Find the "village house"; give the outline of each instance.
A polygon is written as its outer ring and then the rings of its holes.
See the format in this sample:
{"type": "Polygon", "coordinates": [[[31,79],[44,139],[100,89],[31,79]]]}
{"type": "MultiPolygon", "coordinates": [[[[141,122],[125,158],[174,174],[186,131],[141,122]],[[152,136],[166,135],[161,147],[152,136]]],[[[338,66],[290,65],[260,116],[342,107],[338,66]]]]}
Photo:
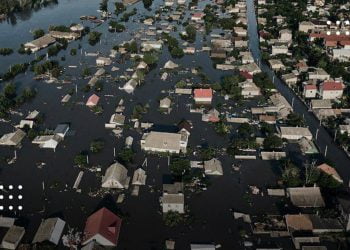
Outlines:
{"type": "Polygon", "coordinates": [[[282,55],[287,55],[289,54],[288,47],[284,45],[273,45],[272,48],[271,56],[272,54],[272,56],[277,55],[284,54],[282,55]]]}
{"type": "Polygon", "coordinates": [[[313,31],[315,27],[313,23],[309,21],[303,21],[299,23],[299,28],[297,29],[301,32],[303,32],[308,33],[309,31],[313,31]]]}
{"type": "Polygon", "coordinates": [[[271,95],[269,98],[272,103],[275,106],[270,108],[272,109],[270,110],[265,110],[268,112],[277,112],[280,118],[285,118],[292,112],[293,108],[285,98],[285,97],[278,93],[275,94],[271,95]]]}
{"type": "Polygon", "coordinates": [[[187,48],[183,48],[185,49],[183,50],[185,54],[194,54],[196,50],[195,47],[185,47],[187,48]]]}
{"type": "Polygon", "coordinates": [[[148,18],[146,19],[142,22],[146,25],[150,25],[149,26],[153,25],[154,21],[153,18],[148,18]]]}
{"type": "Polygon", "coordinates": [[[220,116],[219,118],[220,114],[219,111],[214,108],[208,111],[208,112],[203,114],[202,117],[202,121],[215,123],[220,121],[220,116]]]}
{"type": "Polygon", "coordinates": [[[69,130],[70,127],[69,124],[63,123],[62,124],[58,124],[53,132],[53,134],[58,136],[62,138],[63,139],[66,135],[69,130]]]}
{"type": "Polygon", "coordinates": [[[53,244],[58,245],[59,242],[61,238],[62,233],[64,229],[66,222],[61,219],[57,217],[55,218],[49,218],[45,220],[42,221],[36,233],[32,242],[33,244],[38,243],[47,242],[45,241],[50,242],[53,244]]]}
{"type": "Polygon", "coordinates": [[[96,65],[99,66],[106,66],[111,65],[112,61],[110,58],[104,57],[98,57],[96,60],[96,65]]]}
{"type": "Polygon", "coordinates": [[[160,100],[160,104],[159,107],[162,109],[169,109],[171,105],[171,99],[168,97],[166,97],[160,100]]]}
{"type": "Polygon", "coordinates": [[[94,241],[98,243],[99,245],[109,247],[116,247],[118,242],[121,227],[122,219],[106,208],[103,207],[88,217],[85,225],[84,234],[84,240],[82,245],[86,245],[94,241]]]}
{"type": "Polygon", "coordinates": [[[191,17],[191,21],[197,22],[201,22],[205,15],[204,13],[198,12],[197,13],[193,13],[191,17]]]}
{"type": "Polygon", "coordinates": [[[259,121],[262,122],[269,124],[276,124],[276,117],[273,115],[266,115],[262,114],[260,115],[259,116],[259,121]]]}
{"type": "Polygon", "coordinates": [[[223,175],[223,170],[222,166],[221,161],[215,158],[212,159],[207,161],[204,161],[204,171],[206,175],[223,175]]]}
{"type": "Polygon", "coordinates": [[[250,74],[251,75],[253,75],[261,72],[261,70],[258,65],[254,62],[255,63],[251,63],[239,66],[239,70],[242,72],[246,72],[250,74]]]}
{"type": "Polygon", "coordinates": [[[324,70],[321,68],[316,68],[312,71],[308,72],[308,76],[309,80],[314,80],[318,81],[316,80],[323,81],[328,80],[330,79],[330,75],[324,70]]]}
{"type": "Polygon", "coordinates": [[[328,99],[315,99],[311,100],[311,107],[313,110],[318,109],[330,109],[332,108],[332,104],[330,100],[328,99]]]}
{"type": "Polygon", "coordinates": [[[292,36],[292,31],[288,29],[284,29],[279,32],[279,42],[285,43],[289,43],[292,42],[293,37],[292,36]]]}
{"type": "Polygon", "coordinates": [[[172,184],[163,184],[163,194],[161,198],[162,210],[163,213],[166,213],[170,211],[172,211],[182,214],[185,212],[184,205],[184,203],[183,184],[179,182],[176,182],[172,184]]]}
{"type": "Polygon", "coordinates": [[[345,228],[346,232],[350,231],[350,194],[348,193],[342,193],[337,196],[338,206],[337,206],[341,214],[340,219],[345,228]]]}
{"type": "Polygon", "coordinates": [[[195,103],[198,104],[211,104],[213,96],[213,92],[212,89],[208,88],[210,89],[196,89],[193,91],[195,103]]]}
{"type": "Polygon", "coordinates": [[[191,244],[190,246],[191,250],[215,250],[216,248],[217,247],[213,244],[191,244]]]}
{"type": "Polygon", "coordinates": [[[121,114],[117,113],[116,113],[112,115],[109,121],[109,123],[106,123],[105,126],[107,128],[111,128],[113,129],[117,127],[118,126],[123,126],[125,122],[125,116],[121,114]]]}
{"type": "Polygon", "coordinates": [[[280,137],[289,140],[298,140],[304,137],[309,140],[312,140],[313,137],[312,134],[308,128],[302,127],[279,127],[279,133],[280,137]]]}
{"type": "Polygon", "coordinates": [[[4,249],[9,249],[13,250],[17,249],[17,247],[22,239],[25,233],[25,228],[18,226],[12,225],[6,233],[2,240],[0,247],[4,249]]]}
{"type": "Polygon", "coordinates": [[[148,70],[149,67],[148,66],[144,61],[142,61],[137,65],[136,70],[148,70]]]}
{"type": "Polygon", "coordinates": [[[140,1],[141,0],[122,0],[123,5],[125,6],[132,5],[140,1]]]}
{"type": "Polygon", "coordinates": [[[227,53],[225,49],[216,48],[212,48],[214,49],[211,49],[210,53],[210,57],[212,58],[225,59],[227,57],[227,53]]]}
{"type": "Polygon", "coordinates": [[[256,84],[251,81],[248,80],[240,83],[239,82],[239,86],[241,87],[241,94],[244,98],[248,98],[255,97],[261,95],[261,93],[260,88],[256,86],[256,84]]]}
{"type": "Polygon", "coordinates": [[[14,132],[8,133],[3,135],[0,139],[0,145],[9,146],[16,146],[20,145],[21,142],[24,138],[26,134],[23,130],[19,129],[18,129],[14,132]]]}
{"type": "Polygon", "coordinates": [[[49,33],[53,38],[58,39],[77,40],[76,39],[80,38],[80,35],[78,33],[72,32],[66,32],[54,31],[50,31],[49,33]]]}
{"type": "Polygon", "coordinates": [[[298,80],[298,76],[293,73],[290,73],[282,75],[282,78],[285,83],[289,86],[295,86],[297,84],[298,80]]]}
{"type": "Polygon", "coordinates": [[[44,135],[40,136],[36,136],[33,140],[32,143],[34,144],[38,144],[40,148],[47,148],[55,150],[59,143],[63,138],[57,135],[44,135]]]}
{"type": "Polygon", "coordinates": [[[277,152],[273,151],[273,152],[262,151],[261,154],[262,161],[263,160],[280,160],[286,158],[286,152],[277,152]]]}
{"type": "Polygon", "coordinates": [[[308,208],[324,207],[325,203],[321,193],[320,188],[315,186],[316,187],[301,187],[287,188],[287,195],[290,199],[293,205],[294,205],[298,207],[308,208]]]}
{"type": "Polygon", "coordinates": [[[234,40],[234,47],[237,48],[247,48],[248,46],[248,42],[247,40],[239,39],[237,39],[241,37],[236,37],[234,40]]]}
{"type": "Polygon", "coordinates": [[[339,130],[341,134],[343,134],[348,133],[346,134],[350,135],[350,125],[348,124],[342,124],[344,125],[339,125],[339,130]]]}
{"type": "Polygon", "coordinates": [[[47,34],[43,36],[30,42],[24,44],[24,48],[27,50],[29,50],[34,53],[35,52],[47,47],[52,44],[56,42],[56,39],[51,36],[52,35],[47,34]]]}
{"type": "Polygon", "coordinates": [[[84,30],[84,26],[81,24],[75,24],[77,25],[72,25],[70,28],[70,29],[72,32],[76,32],[80,33],[84,30]]]}
{"type": "Polygon", "coordinates": [[[94,107],[98,104],[100,97],[95,94],[94,94],[92,95],[88,98],[88,99],[86,103],[86,107],[87,106],[91,108],[94,107]]]}
{"type": "Polygon", "coordinates": [[[138,81],[134,79],[129,79],[131,80],[127,81],[121,89],[122,89],[129,94],[133,93],[136,88],[138,85],[138,81]]]}
{"type": "Polygon", "coordinates": [[[102,185],[100,185],[104,188],[123,189],[127,189],[129,185],[130,179],[131,178],[127,176],[128,170],[121,164],[117,162],[108,167],[102,179],[102,185]]]}
{"type": "Polygon", "coordinates": [[[186,133],[181,132],[177,133],[173,133],[161,132],[152,131],[149,133],[145,133],[142,138],[141,141],[141,149],[152,152],[160,152],[167,153],[165,152],[178,154],[181,152],[185,153],[186,151],[188,140],[189,135],[186,133]]]}
{"type": "Polygon", "coordinates": [[[339,174],[338,173],[335,168],[332,167],[325,163],[322,164],[318,166],[317,165],[317,169],[326,174],[329,175],[335,180],[340,183],[343,183],[343,181],[339,174]]]}
{"type": "Polygon", "coordinates": [[[163,68],[166,69],[171,69],[169,70],[175,69],[179,67],[179,65],[170,60],[165,63],[163,68]]]}
{"type": "Polygon", "coordinates": [[[339,60],[341,62],[348,62],[350,59],[350,49],[333,49],[332,51],[333,55],[333,57],[332,55],[333,60],[339,60]]]}
{"type": "Polygon", "coordinates": [[[247,35],[247,30],[245,28],[238,26],[236,27],[234,27],[234,33],[238,35],[236,36],[242,37],[246,37],[247,35]]]}
{"type": "Polygon", "coordinates": [[[163,43],[160,39],[159,41],[145,41],[141,43],[141,47],[143,50],[144,51],[157,50],[161,50],[163,45],[163,43]]]}
{"type": "Polygon", "coordinates": [[[229,48],[232,47],[232,41],[229,39],[218,38],[216,39],[211,39],[211,43],[213,47],[225,48],[229,48]]]}
{"type": "Polygon", "coordinates": [[[277,59],[271,59],[267,62],[269,62],[271,69],[273,69],[275,71],[284,70],[285,68],[285,67],[281,60],[277,59]]]}
{"type": "Polygon", "coordinates": [[[307,84],[303,86],[303,96],[306,98],[315,98],[317,93],[317,86],[313,84],[307,84]]]}
{"type": "Polygon", "coordinates": [[[141,168],[138,168],[138,169],[134,171],[134,174],[132,180],[132,185],[146,185],[146,177],[147,179],[146,171],[141,168]]]}
{"type": "Polygon", "coordinates": [[[330,81],[326,81],[322,83],[321,83],[319,87],[319,95],[320,95],[322,99],[335,99],[340,98],[343,96],[343,92],[344,86],[342,82],[330,81]]]}
{"type": "Polygon", "coordinates": [[[307,72],[309,67],[308,66],[306,62],[302,60],[301,60],[296,64],[294,65],[298,71],[299,72],[307,72]]]}

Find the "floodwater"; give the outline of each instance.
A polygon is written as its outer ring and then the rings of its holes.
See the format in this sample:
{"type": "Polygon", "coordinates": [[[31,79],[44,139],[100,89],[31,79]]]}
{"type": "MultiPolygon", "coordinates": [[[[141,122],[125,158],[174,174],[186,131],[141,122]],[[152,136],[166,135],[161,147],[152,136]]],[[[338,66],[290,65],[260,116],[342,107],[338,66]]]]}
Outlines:
{"type": "Polygon", "coordinates": [[[322,125],[321,127],[319,121],[309,109],[290,88],[281,81],[269,67],[269,66],[262,61],[259,46],[259,40],[257,30],[257,25],[254,4],[254,0],[247,0],[248,31],[249,37],[249,47],[255,60],[259,63],[261,70],[265,72],[270,76],[271,80],[273,79],[277,90],[282,94],[291,105],[293,104],[293,109],[304,117],[307,125],[316,139],[317,130],[318,132],[317,140],[315,140],[316,144],[323,155],[332,162],[343,179],[344,183],[348,183],[350,178],[349,162],[349,158],[345,152],[335,144],[333,137],[329,133],[322,125]]]}
{"type": "MultiPolygon", "coordinates": [[[[27,229],[23,242],[31,242],[41,219],[55,215],[61,215],[71,228],[83,229],[86,218],[101,205],[102,197],[91,198],[88,193],[99,189],[102,178],[86,170],[80,185],[81,193],[75,192],[72,187],[80,169],[73,166],[73,157],[80,152],[88,149],[91,141],[101,137],[105,142],[105,149],[99,154],[90,154],[89,162],[91,166],[102,166],[102,173],[114,161],[113,148],[118,152],[124,147],[125,138],[130,135],[134,137],[133,149],[137,152],[134,162],[128,168],[131,177],[135,168],[141,166],[146,156],[141,152],[139,142],[142,134],[132,129],[125,129],[122,138],[116,138],[111,131],[104,128],[119,101],[123,98],[125,107],[124,115],[129,119],[135,104],[139,103],[151,105],[149,111],[141,120],[163,125],[174,125],[184,118],[192,121],[194,126],[189,143],[190,147],[205,146],[224,148],[229,144],[229,136],[223,137],[216,134],[212,126],[201,121],[200,114],[190,114],[188,104],[193,103],[189,96],[174,96],[175,104],[170,115],[161,114],[158,110],[158,99],[167,95],[164,91],[172,90],[177,80],[187,78],[194,82],[200,82],[199,78],[187,73],[172,73],[167,81],[160,81],[160,69],[170,57],[167,48],[163,48],[157,68],[147,74],[144,85],[136,89],[134,95],[129,95],[118,89],[120,84],[106,78],[103,91],[99,94],[104,111],[101,115],[93,114],[84,104],[89,94],[80,91],[72,96],[72,105],[62,106],[60,100],[68,91],[77,85],[79,89],[87,83],[88,79],[81,79],[80,74],[85,65],[95,65],[95,58],[82,55],[71,57],[68,52],[80,44],[83,52],[99,52],[103,55],[108,55],[111,48],[121,42],[133,38],[132,32],[141,25],[138,21],[141,15],[153,15],[144,9],[141,2],[127,9],[138,7],[138,12],[127,25],[127,33],[108,33],[106,23],[94,28],[103,33],[101,43],[93,47],[87,43],[87,38],[70,43],[66,51],[61,51],[55,60],[65,56],[67,60],[59,62],[65,69],[65,77],[72,80],[73,84],[53,84],[32,80],[33,76],[30,71],[15,78],[18,87],[31,86],[38,90],[38,95],[33,101],[22,106],[17,110],[25,114],[36,109],[46,116],[41,128],[54,129],[58,123],[69,122],[75,135],[66,138],[57,148],[55,152],[48,149],[40,149],[26,138],[21,149],[17,149],[18,160],[13,164],[7,165],[1,162],[0,182],[5,185],[23,185],[22,193],[24,197],[22,201],[5,201],[4,206],[22,204],[23,210],[5,214],[23,218],[27,229]],[[78,69],[68,68],[69,65],[78,65],[78,69]],[[36,166],[41,163],[47,164],[42,168],[36,166]]],[[[273,205],[277,200],[273,198],[257,196],[252,198],[254,206],[250,206],[243,197],[247,190],[247,185],[255,185],[259,187],[276,185],[276,179],[270,163],[258,160],[243,162],[241,172],[232,172],[231,168],[233,160],[225,156],[220,158],[223,162],[224,176],[210,179],[211,184],[207,190],[199,194],[186,194],[186,206],[194,217],[194,223],[190,226],[180,226],[173,228],[168,228],[163,225],[159,202],[162,184],[162,176],[169,173],[166,157],[147,156],[148,161],[147,172],[147,187],[141,187],[139,197],[132,197],[128,190],[124,204],[117,204],[117,209],[124,219],[121,232],[118,249],[163,249],[164,240],[170,238],[175,239],[177,249],[189,249],[190,242],[214,242],[222,245],[224,249],[243,249],[238,230],[239,223],[233,220],[230,209],[256,214],[277,213],[277,208],[273,205]]],[[[29,14],[24,18],[18,17],[15,23],[7,22],[0,23],[0,47],[9,47],[17,51],[20,45],[32,39],[30,31],[40,28],[46,30],[51,25],[67,25],[80,22],[79,17],[83,15],[96,15],[100,0],[61,0],[58,5],[54,5],[29,14]]],[[[212,81],[218,81],[225,73],[215,70],[207,53],[201,52],[194,55],[187,55],[180,59],[171,59],[185,70],[199,65],[212,81]]],[[[0,58],[0,68],[2,72],[12,64],[31,61],[35,56],[14,54],[10,56],[0,58]]],[[[21,117],[13,114],[10,123],[0,123],[0,134],[12,131],[12,125],[18,124],[21,117]]],[[[121,65],[117,63],[112,64],[121,70],[116,72],[111,72],[111,67],[105,67],[112,77],[120,76],[133,63],[127,62],[121,65]]],[[[15,152],[12,148],[0,147],[0,157],[12,157],[15,152]]],[[[116,201],[117,196],[113,194],[102,201],[108,203],[116,201]]],[[[197,34],[196,46],[201,47],[202,34],[197,34]]],[[[214,105],[225,102],[221,97],[215,97],[214,105]]],[[[230,100],[226,105],[227,109],[235,104],[230,100]]],[[[109,1],[109,10],[113,11],[113,2],[109,1]]],[[[156,0],[152,7],[159,5],[162,1],[156,0]]],[[[207,2],[202,1],[199,5],[203,7],[207,2]]],[[[46,54],[45,49],[36,54],[46,54]]],[[[246,101],[246,108],[251,104],[246,101]]],[[[182,26],[177,27],[181,32],[182,26]]]]}

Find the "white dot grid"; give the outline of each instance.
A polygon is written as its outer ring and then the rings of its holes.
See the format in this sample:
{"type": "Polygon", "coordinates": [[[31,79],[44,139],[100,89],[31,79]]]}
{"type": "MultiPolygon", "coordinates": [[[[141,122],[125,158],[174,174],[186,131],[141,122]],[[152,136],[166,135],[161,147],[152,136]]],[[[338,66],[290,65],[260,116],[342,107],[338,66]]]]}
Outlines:
{"type": "MultiPolygon", "coordinates": [[[[10,206],[6,207],[7,209],[11,211],[17,208],[19,210],[23,210],[23,206],[22,205],[18,205],[17,207],[13,205],[9,205],[10,206]]],[[[1,194],[0,196],[0,200],[5,200],[7,198],[10,200],[14,200],[15,198],[16,197],[12,194],[9,194],[8,197],[6,197],[5,196],[1,194]]],[[[9,186],[8,184],[8,190],[14,190],[15,188],[15,186],[10,184],[9,186]]],[[[17,197],[18,200],[22,200],[23,199],[23,195],[19,194],[17,197]]],[[[4,205],[0,205],[0,211],[5,210],[5,206],[4,205]]],[[[18,185],[17,188],[18,190],[22,190],[23,188],[23,186],[22,185],[18,185]]],[[[6,187],[4,185],[0,185],[0,190],[4,190],[6,187]]]]}

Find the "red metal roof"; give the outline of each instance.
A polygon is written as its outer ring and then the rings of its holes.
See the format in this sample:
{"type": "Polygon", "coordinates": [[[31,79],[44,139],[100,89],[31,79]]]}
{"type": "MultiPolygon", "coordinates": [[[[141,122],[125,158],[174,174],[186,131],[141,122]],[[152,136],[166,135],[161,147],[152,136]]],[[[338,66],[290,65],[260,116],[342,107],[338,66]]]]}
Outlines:
{"type": "Polygon", "coordinates": [[[97,105],[99,101],[100,97],[95,94],[91,95],[87,101],[86,105],[97,105]]]}
{"type": "Polygon", "coordinates": [[[117,245],[120,230],[122,219],[116,215],[106,208],[102,208],[96,212],[88,217],[85,227],[84,231],[85,235],[85,241],[86,241],[99,234],[100,235],[115,245],[117,245]]]}
{"type": "Polygon", "coordinates": [[[317,89],[317,86],[312,84],[307,84],[309,85],[305,85],[304,88],[307,90],[313,90],[317,89]]]}
{"type": "Polygon", "coordinates": [[[343,90],[343,84],[340,82],[330,81],[326,81],[322,83],[323,91],[342,90],[343,90]]]}
{"type": "Polygon", "coordinates": [[[212,98],[213,92],[212,94],[212,89],[195,89],[194,92],[194,97],[197,98],[212,98]]]}
{"type": "Polygon", "coordinates": [[[201,18],[205,16],[205,14],[203,13],[193,13],[193,15],[191,16],[201,18]]]}
{"type": "Polygon", "coordinates": [[[253,79],[253,75],[246,71],[240,71],[240,75],[249,80],[253,79]]]}

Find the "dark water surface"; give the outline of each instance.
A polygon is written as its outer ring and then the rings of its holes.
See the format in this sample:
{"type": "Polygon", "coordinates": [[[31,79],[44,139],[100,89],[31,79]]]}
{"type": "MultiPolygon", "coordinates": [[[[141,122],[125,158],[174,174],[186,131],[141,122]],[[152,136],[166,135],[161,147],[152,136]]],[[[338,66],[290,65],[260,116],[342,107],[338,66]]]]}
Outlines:
{"type": "MultiPolygon", "coordinates": [[[[79,89],[87,83],[88,79],[81,79],[80,75],[84,65],[90,66],[95,73],[95,58],[78,54],[74,57],[69,56],[69,50],[81,44],[83,52],[99,52],[103,55],[108,55],[111,48],[123,41],[133,37],[133,32],[142,25],[138,21],[142,13],[147,16],[153,13],[144,10],[142,3],[137,3],[138,15],[130,18],[137,21],[127,23],[127,32],[115,34],[107,32],[107,22],[95,29],[103,33],[102,42],[93,47],[88,44],[86,38],[70,43],[67,50],[62,52],[54,59],[58,60],[65,55],[67,60],[59,63],[65,68],[65,77],[72,80],[73,84],[53,84],[32,80],[33,76],[30,71],[17,77],[15,81],[18,87],[33,86],[38,90],[38,95],[33,101],[21,107],[19,111],[25,114],[29,111],[36,109],[45,115],[45,120],[41,127],[54,129],[58,123],[69,122],[75,135],[67,138],[58,146],[56,152],[46,149],[40,149],[26,138],[21,149],[17,150],[18,159],[14,164],[0,166],[0,179],[3,185],[24,185],[23,200],[24,211],[16,212],[16,216],[28,218],[27,231],[23,242],[31,242],[41,219],[56,214],[61,214],[70,226],[82,231],[86,218],[97,208],[103,197],[90,198],[88,193],[99,189],[102,178],[86,170],[80,185],[82,194],[71,189],[80,170],[73,163],[74,156],[84,150],[88,150],[91,141],[101,137],[105,142],[105,148],[100,154],[90,155],[90,166],[102,166],[102,173],[113,161],[113,147],[118,151],[124,147],[125,138],[130,135],[134,137],[134,148],[137,153],[134,163],[128,169],[131,177],[134,169],[143,163],[145,156],[138,145],[142,134],[132,129],[125,129],[122,138],[116,138],[111,131],[104,128],[104,123],[108,121],[120,99],[124,97],[126,109],[124,113],[129,120],[135,103],[150,104],[150,110],[141,120],[166,125],[174,125],[184,118],[191,120],[195,126],[190,138],[190,147],[194,148],[198,145],[225,148],[229,142],[229,136],[223,137],[216,134],[212,126],[201,121],[200,114],[190,114],[188,106],[193,101],[187,96],[174,97],[175,103],[171,115],[161,114],[158,110],[158,99],[166,95],[162,91],[172,90],[176,81],[182,78],[189,78],[196,82],[200,80],[188,73],[180,75],[171,74],[169,81],[160,81],[159,70],[170,57],[167,48],[163,48],[157,68],[151,71],[146,77],[145,84],[138,88],[133,95],[128,95],[117,88],[122,84],[106,79],[103,92],[99,93],[104,111],[102,115],[94,115],[84,104],[88,95],[80,91],[72,97],[72,104],[67,106],[60,105],[61,98],[77,84],[79,89]],[[36,166],[42,162],[47,164],[41,170],[36,166]],[[68,68],[69,65],[79,65],[77,69],[68,68]],[[41,187],[45,182],[45,192],[41,187]]],[[[230,209],[234,209],[254,214],[277,213],[277,209],[274,205],[275,199],[261,196],[253,197],[253,207],[248,204],[243,196],[247,190],[247,184],[262,187],[266,185],[275,185],[276,179],[269,162],[258,161],[244,161],[241,172],[232,172],[231,167],[233,160],[228,157],[221,157],[224,169],[224,176],[210,179],[211,183],[208,190],[198,195],[186,196],[186,204],[196,221],[191,227],[183,226],[168,228],[163,225],[159,204],[162,184],[162,175],[169,173],[166,157],[148,156],[147,178],[147,187],[141,187],[139,197],[131,197],[127,191],[126,200],[118,208],[125,216],[121,231],[118,249],[162,249],[164,239],[171,238],[176,240],[177,249],[189,249],[190,242],[214,242],[222,245],[224,249],[243,249],[238,230],[238,222],[234,221],[230,209]]],[[[30,17],[17,19],[16,24],[4,22],[0,24],[0,47],[10,47],[16,51],[20,45],[32,39],[30,31],[40,28],[47,30],[50,25],[67,25],[80,22],[79,17],[83,15],[96,15],[100,0],[62,0],[57,4],[32,13],[30,17]]],[[[172,60],[181,65],[184,70],[200,65],[212,81],[218,81],[225,73],[215,70],[207,53],[201,52],[194,55],[172,60]]],[[[0,57],[0,71],[4,72],[11,64],[31,61],[34,56],[16,54],[6,57],[0,57]]],[[[254,15],[252,11],[252,0],[248,0],[250,35],[253,39],[251,48],[256,58],[258,49],[252,28],[254,15]]],[[[22,117],[13,114],[10,123],[0,123],[0,134],[9,133],[22,117]]],[[[111,72],[109,67],[105,67],[112,77],[120,76],[133,63],[127,62],[123,64],[114,63],[121,71],[111,72]]],[[[0,147],[0,157],[12,156],[14,152],[12,148],[0,147]]],[[[201,48],[202,34],[197,35],[196,47],[201,48]]],[[[215,97],[215,104],[225,102],[221,97],[215,97]]],[[[234,102],[228,101],[226,110],[234,112],[227,107],[233,106],[234,102]]],[[[110,11],[114,10],[113,1],[109,1],[110,11]]],[[[153,7],[158,5],[163,1],[155,1],[153,7]]],[[[202,7],[208,2],[203,1],[198,4],[202,7]]],[[[45,49],[36,54],[46,54],[45,49]]],[[[248,107],[252,104],[247,101],[244,106],[248,107]]],[[[112,199],[116,200],[117,196],[112,194],[112,199]]],[[[320,141],[324,137],[319,135],[320,141]]],[[[177,28],[181,31],[182,25],[177,28]]]]}

